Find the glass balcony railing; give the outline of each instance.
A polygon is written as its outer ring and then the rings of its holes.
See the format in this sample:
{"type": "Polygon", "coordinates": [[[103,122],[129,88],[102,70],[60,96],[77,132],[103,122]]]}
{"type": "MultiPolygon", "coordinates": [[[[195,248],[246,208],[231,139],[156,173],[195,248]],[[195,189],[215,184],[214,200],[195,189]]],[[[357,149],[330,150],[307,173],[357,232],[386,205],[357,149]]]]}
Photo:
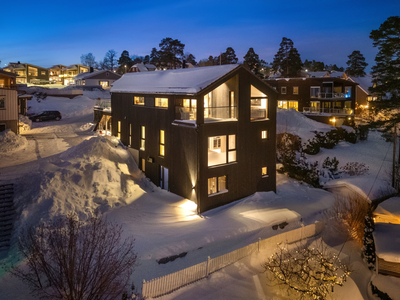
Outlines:
{"type": "Polygon", "coordinates": [[[237,119],[237,115],[236,110],[237,112],[236,106],[221,106],[217,107],[208,107],[204,108],[204,119],[219,119],[217,120],[224,119],[237,119]]]}

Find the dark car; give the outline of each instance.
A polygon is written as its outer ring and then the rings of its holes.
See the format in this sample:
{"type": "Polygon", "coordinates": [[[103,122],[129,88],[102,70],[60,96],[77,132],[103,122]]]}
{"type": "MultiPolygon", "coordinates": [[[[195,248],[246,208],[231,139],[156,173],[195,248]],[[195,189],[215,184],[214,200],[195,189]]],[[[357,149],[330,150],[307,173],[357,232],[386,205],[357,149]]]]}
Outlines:
{"type": "Polygon", "coordinates": [[[40,113],[32,116],[29,118],[33,121],[38,122],[44,121],[53,120],[60,121],[62,117],[60,112],[58,111],[44,111],[40,113]]]}

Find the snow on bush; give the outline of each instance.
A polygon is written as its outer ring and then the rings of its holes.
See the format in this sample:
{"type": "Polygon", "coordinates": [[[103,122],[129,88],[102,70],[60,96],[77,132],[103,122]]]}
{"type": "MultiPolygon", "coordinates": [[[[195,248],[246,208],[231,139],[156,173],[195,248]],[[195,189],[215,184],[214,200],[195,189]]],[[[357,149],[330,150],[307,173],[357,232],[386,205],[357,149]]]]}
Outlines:
{"type": "Polygon", "coordinates": [[[18,124],[19,128],[19,132],[21,133],[30,130],[32,125],[32,122],[27,116],[19,115],[19,122],[18,124]]]}
{"type": "Polygon", "coordinates": [[[26,138],[19,135],[16,135],[12,130],[8,129],[0,133],[0,153],[4,153],[2,154],[9,153],[19,151],[23,149],[27,146],[28,142],[27,142],[26,138]]]}
{"type": "Polygon", "coordinates": [[[357,176],[361,175],[368,174],[369,168],[365,163],[355,162],[347,162],[346,165],[340,168],[341,172],[349,176],[357,176]]]}

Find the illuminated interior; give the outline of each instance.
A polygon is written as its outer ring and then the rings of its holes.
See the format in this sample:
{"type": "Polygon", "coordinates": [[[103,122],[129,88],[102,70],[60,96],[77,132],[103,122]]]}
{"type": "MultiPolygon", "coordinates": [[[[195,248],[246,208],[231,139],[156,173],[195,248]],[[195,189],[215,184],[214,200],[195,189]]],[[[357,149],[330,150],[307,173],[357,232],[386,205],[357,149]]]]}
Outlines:
{"type": "Polygon", "coordinates": [[[255,120],[266,119],[268,118],[268,100],[267,95],[266,95],[252,85],[251,86],[251,120],[255,120]]]}
{"type": "Polygon", "coordinates": [[[212,166],[217,165],[224,164],[236,161],[236,135],[232,135],[226,136],[227,135],[208,137],[208,166],[212,166]]]}

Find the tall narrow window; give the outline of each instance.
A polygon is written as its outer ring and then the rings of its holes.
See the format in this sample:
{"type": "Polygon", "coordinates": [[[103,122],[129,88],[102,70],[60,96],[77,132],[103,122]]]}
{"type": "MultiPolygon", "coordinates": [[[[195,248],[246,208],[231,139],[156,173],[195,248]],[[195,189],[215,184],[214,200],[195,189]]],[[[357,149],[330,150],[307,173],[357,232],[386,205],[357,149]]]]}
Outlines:
{"type": "Polygon", "coordinates": [[[261,133],[261,138],[263,139],[267,139],[268,137],[267,130],[262,130],[261,133]]]}
{"type": "Polygon", "coordinates": [[[163,107],[167,108],[168,106],[168,98],[155,98],[155,106],[158,107],[163,107]]]}
{"type": "Polygon", "coordinates": [[[141,135],[140,146],[140,150],[144,151],[145,149],[145,126],[141,126],[141,135]]]}
{"type": "Polygon", "coordinates": [[[294,86],[293,89],[293,94],[297,95],[299,92],[299,87],[298,86],[294,86]]]}
{"type": "Polygon", "coordinates": [[[146,160],[143,158],[142,157],[141,164],[141,169],[144,174],[145,172],[145,164],[146,160]]]}
{"type": "Polygon", "coordinates": [[[258,89],[251,85],[251,114],[250,116],[251,120],[260,120],[268,118],[268,99],[267,95],[262,92],[258,89]]]}
{"type": "Polygon", "coordinates": [[[229,135],[228,140],[228,162],[235,162],[236,160],[236,135],[229,135]]]}
{"type": "Polygon", "coordinates": [[[164,130],[160,130],[160,144],[159,155],[161,156],[165,156],[165,132],[164,130]]]}
{"type": "Polygon", "coordinates": [[[230,113],[229,117],[232,118],[238,118],[236,117],[235,108],[235,98],[234,91],[230,91],[229,97],[230,99],[229,104],[230,108],[229,113],[230,113]]]}
{"type": "Polygon", "coordinates": [[[121,136],[121,121],[118,121],[118,129],[117,127],[118,131],[118,137],[120,140],[121,136]]]}
{"type": "Polygon", "coordinates": [[[131,142],[132,130],[132,124],[129,124],[130,128],[129,126],[129,146],[132,146],[131,142]]]}

